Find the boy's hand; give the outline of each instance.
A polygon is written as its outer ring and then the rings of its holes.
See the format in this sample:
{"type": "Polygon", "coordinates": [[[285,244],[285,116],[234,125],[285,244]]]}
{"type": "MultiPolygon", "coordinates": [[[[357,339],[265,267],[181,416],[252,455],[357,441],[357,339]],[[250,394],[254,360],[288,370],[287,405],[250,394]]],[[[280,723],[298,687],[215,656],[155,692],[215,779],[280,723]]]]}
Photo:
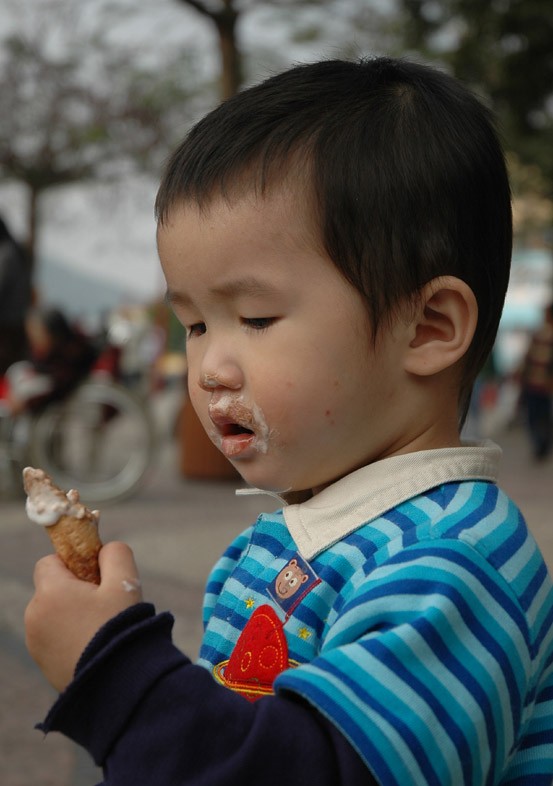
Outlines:
{"type": "Polygon", "coordinates": [[[61,693],[72,680],[76,665],[82,653],[95,634],[103,625],[120,612],[142,600],[137,570],[131,549],[123,543],[112,542],[102,548],[99,555],[101,585],[97,585],[79,580],[67,569],[56,555],[45,556],[36,564],[34,577],[35,593],[25,611],[26,644],[29,651],[48,681],[61,693]]]}

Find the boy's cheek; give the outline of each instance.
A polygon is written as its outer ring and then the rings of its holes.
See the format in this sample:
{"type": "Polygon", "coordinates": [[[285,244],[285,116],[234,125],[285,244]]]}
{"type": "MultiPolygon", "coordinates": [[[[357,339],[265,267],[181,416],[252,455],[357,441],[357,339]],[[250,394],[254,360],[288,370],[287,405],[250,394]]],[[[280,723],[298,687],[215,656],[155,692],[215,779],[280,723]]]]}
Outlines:
{"type": "Polygon", "coordinates": [[[212,438],[214,430],[213,425],[209,416],[209,404],[210,394],[201,390],[198,384],[194,384],[194,387],[190,386],[189,389],[189,397],[191,405],[203,428],[210,437],[212,438]]]}

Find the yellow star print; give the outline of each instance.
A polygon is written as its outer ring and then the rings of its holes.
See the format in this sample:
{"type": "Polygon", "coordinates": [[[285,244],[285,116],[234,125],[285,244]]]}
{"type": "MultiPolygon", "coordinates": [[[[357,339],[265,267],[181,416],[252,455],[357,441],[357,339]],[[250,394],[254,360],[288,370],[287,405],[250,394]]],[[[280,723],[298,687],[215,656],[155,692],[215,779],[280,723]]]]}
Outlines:
{"type": "Polygon", "coordinates": [[[307,628],[303,627],[298,630],[298,635],[301,639],[306,640],[310,638],[312,634],[311,633],[307,628]]]}
{"type": "Polygon", "coordinates": [[[251,597],[248,597],[245,601],[246,608],[249,609],[253,608],[255,604],[255,600],[251,597]]]}

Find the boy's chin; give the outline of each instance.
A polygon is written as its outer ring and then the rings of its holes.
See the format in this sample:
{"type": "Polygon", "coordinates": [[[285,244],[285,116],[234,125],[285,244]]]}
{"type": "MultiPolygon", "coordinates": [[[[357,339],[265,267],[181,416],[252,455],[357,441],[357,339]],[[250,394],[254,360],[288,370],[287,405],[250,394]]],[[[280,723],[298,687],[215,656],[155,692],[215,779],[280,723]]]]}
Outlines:
{"type": "Polygon", "coordinates": [[[231,462],[246,484],[252,488],[269,494],[278,495],[283,495],[292,489],[289,478],[284,478],[280,474],[261,470],[259,467],[254,466],[254,462],[236,461],[231,462]]]}

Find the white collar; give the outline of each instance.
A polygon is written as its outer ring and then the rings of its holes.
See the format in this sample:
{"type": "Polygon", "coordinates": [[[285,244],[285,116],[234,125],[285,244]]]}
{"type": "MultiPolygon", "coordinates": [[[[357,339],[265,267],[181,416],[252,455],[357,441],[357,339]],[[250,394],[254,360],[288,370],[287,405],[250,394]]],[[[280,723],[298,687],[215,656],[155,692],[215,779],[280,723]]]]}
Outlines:
{"type": "Polygon", "coordinates": [[[496,482],[502,450],[496,445],[488,440],[481,443],[466,444],[457,448],[445,448],[416,452],[387,458],[368,465],[344,477],[304,502],[287,506],[283,511],[286,524],[303,557],[309,560],[365,523],[374,519],[401,503],[443,483],[466,480],[479,480],[496,482]]]}

